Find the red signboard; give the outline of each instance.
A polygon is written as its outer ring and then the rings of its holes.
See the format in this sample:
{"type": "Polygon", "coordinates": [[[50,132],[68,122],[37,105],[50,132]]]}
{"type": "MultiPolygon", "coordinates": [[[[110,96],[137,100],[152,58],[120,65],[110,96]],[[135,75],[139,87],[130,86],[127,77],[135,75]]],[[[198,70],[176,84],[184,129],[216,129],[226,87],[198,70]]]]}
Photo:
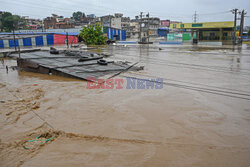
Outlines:
{"type": "Polygon", "coordinates": [[[164,26],[169,27],[170,23],[170,20],[161,20],[161,25],[164,26]]]}

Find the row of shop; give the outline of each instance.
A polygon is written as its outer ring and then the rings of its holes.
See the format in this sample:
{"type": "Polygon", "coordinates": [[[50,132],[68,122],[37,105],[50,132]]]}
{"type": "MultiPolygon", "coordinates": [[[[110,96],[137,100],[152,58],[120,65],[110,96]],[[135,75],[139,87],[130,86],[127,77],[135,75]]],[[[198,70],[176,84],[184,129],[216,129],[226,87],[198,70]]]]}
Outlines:
{"type": "Polygon", "coordinates": [[[225,44],[231,44],[234,36],[234,22],[232,21],[226,21],[224,22],[210,22],[190,23],[176,23],[170,24],[170,29],[176,32],[190,32],[191,34],[191,38],[196,40],[199,41],[216,41],[221,42],[225,44]]]}

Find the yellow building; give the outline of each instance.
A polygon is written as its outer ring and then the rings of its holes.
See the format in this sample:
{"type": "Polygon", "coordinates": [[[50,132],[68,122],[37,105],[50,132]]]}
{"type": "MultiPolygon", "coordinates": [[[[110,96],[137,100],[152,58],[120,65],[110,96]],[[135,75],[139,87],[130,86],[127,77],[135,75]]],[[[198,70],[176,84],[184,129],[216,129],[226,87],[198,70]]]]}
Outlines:
{"type": "Polygon", "coordinates": [[[184,30],[188,31],[188,30],[192,32],[192,34],[196,33],[196,36],[199,41],[207,41],[205,40],[214,41],[232,41],[234,32],[234,22],[232,21],[228,21],[224,22],[213,22],[193,23],[176,23],[170,24],[170,29],[177,30],[184,30]]]}

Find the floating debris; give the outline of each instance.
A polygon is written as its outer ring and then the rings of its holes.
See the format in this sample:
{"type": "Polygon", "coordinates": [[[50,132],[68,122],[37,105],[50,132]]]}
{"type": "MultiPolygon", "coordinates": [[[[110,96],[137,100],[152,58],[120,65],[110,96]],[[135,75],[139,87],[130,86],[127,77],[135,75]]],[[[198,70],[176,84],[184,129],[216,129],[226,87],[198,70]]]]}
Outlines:
{"type": "Polygon", "coordinates": [[[50,135],[52,134],[46,133],[44,134],[42,134],[38,136],[34,139],[32,140],[28,140],[28,141],[24,143],[23,148],[26,149],[33,149],[38,146],[40,146],[47,143],[53,139],[54,139],[54,136],[50,135]]]}

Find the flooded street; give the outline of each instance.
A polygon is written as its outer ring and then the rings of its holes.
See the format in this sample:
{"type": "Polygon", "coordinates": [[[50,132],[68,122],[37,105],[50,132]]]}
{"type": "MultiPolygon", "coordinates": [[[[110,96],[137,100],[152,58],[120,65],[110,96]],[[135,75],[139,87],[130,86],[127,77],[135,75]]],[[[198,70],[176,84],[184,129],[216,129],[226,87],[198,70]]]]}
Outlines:
{"type": "Polygon", "coordinates": [[[20,71],[10,68],[7,73],[5,66],[16,66],[16,60],[6,59],[0,65],[0,166],[54,166],[103,166],[108,167],[124,166],[148,167],[157,166],[180,167],[209,167],[213,166],[248,167],[250,163],[250,46],[244,45],[242,47],[220,46],[158,45],[147,46],[127,45],[123,46],[110,46],[96,51],[111,54],[108,59],[119,61],[139,62],[139,66],[144,66],[144,70],[135,72],[124,72],[114,78],[126,80],[126,76],[147,80],[158,78],[163,78],[163,89],[126,89],[126,82],[123,89],[87,89],[87,82],[80,80],[20,71]],[[40,135],[45,139],[53,137],[50,141],[40,144],[36,144],[28,141],[34,139],[40,135]]]}

